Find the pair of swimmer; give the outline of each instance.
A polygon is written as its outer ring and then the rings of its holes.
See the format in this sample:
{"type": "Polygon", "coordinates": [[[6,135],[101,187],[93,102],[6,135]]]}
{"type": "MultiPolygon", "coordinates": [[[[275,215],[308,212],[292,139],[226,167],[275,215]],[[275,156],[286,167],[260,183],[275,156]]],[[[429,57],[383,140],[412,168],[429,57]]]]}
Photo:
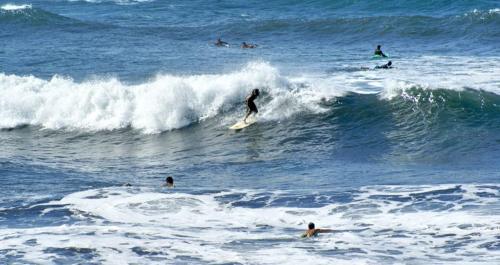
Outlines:
{"type": "MultiPolygon", "coordinates": [[[[330,233],[334,231],[335,230],[329,229],[319,228],[315,228],[315,224],[311,222],[308,225],[308,229],[300,236],[304,238],[314,237],[321,233],[330,233]]],[[[167,188],[171,188],[175,187],[174,184],[174,180],[172,176],[168,176],[165,180],[165,184],[163,185],[167,187],[167,188]]],[[[129,184],[125,186],[132,186],[128,183],[126,184],[129,184]]]]}
{"type": "MultiPolygon", "coordinates": [[[[374,52],[374,55],[380,56],[385,58],[388,57],[387,55],[383,53],[381,49],[381,45],[377,45],[377,47],[374,52]]],[[[376,65],[375,69],[391,69],[392,67],[392,61],[387,61],[389,62],[383,65],[377,66],[376,65]]]]}
{"type": "MultiPolygon", "coordinates": [[[[310,222],[308,225],[308,229],[300,236],[304,238],[314,237],[321,233],[330,233],[334,231],[335,230],[330,229],[318,228],[316,228],[314,223],[310,222]]],[[[169,188],[173,188],[174,186],[174,180],[172,176],[168,176],[165,180],[165,186],[169,188]]],[[[249,97],[258,96],[258,90],[259,89],[255,89],[249,97]],[[255,95],[254,91],[257,91],[255,95]]],[[[253,100],[252,103],[255,106],[253,103],[253,100]]],[[[256,106],[255,109],[256,111],[256,106]]]]}
{"type": "MultiPolygon", "coordinates": [[[[214,45],[220,47],[227,47],[230,45],[226,42],[221,40],[221,38],[218,38],[214,45]]],[[[255,44],[248,44],[250,43],[243,42],[241,46],[241,48],[255,48],[259,45],[255,44]]]]}

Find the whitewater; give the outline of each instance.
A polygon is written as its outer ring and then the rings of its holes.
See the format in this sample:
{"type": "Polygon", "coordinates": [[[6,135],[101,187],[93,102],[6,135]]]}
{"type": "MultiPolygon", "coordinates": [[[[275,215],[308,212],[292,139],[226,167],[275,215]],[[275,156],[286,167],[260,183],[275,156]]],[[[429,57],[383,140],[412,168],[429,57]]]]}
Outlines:
{"type": "Polygon", "coordinates": [[[37,125],[49,129],[76,129],[92,131],[119,129],[129,127],[148,133],[156,133],[184,127],[196,122],[226,114],[225,120],[239,118],[234,110],[250,90],[257,87],[264,91],[266,99],[261,117],[263,121],[285,119],[297,113],[304,112],[320,113],[326,111],[320,104],[323,100],[329,100],[351,93],[359,93],[378,94],[381,100],[387,100],[399,95],[407,88],[418,87],[426,89],[444,88],[457,91],[471,89],[500,94],[500,64],[491,65],[491,61],[499,61],[495,57],[472,62],[471,58],[454,57],[450,58],[434,57],[425,57],[406,62],[400,62],[399,68],[409,68],[409,64],[417,64],[410,70],[395,69],[392,73],[381,73],[371,70],[357,70],[355,66],[344,65],[339,67],[341,72],[333,74],[315,74],[305,73],[294,76],[287,76],[280,74],[279,70],[266,62],[253,62],[232,73],[222,74],[182,76],[163,74],[158,74],[147,82],[135,85],[125,83],[116,78],[96,78],[76,83],[71,77],[55,76],[48,81],[32,76],[0,75],[0,92],[6,97],[0,103],[0,128],[13,128],[25,125],[37,125]]]}

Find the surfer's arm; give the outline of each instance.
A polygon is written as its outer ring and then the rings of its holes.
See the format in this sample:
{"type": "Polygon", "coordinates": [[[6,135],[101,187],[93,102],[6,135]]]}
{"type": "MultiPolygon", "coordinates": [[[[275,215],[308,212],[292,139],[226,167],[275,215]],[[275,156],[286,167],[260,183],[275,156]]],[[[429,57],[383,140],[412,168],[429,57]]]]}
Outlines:
{"type": "Polygon", "coordinates": [[[317,229],[316,232],[319,233],[330,233],[335,231],[332,229],[317,229]]]}

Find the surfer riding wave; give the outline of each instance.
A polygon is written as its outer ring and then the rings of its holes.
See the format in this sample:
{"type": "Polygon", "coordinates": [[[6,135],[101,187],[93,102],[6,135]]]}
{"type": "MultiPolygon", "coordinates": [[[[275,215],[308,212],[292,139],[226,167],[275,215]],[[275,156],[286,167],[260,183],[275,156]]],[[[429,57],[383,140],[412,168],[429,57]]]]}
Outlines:
{"type": "Polygon", "coordinates": [[[260,94],[259,89],[253,89],[251,93],[246,99],[247,111],[245,116],[243,120],[246,123],[247,118],[253,113],[257,114],[258,112],[258,110],[254,102],[254,101],[259,95],[260,94]]]}

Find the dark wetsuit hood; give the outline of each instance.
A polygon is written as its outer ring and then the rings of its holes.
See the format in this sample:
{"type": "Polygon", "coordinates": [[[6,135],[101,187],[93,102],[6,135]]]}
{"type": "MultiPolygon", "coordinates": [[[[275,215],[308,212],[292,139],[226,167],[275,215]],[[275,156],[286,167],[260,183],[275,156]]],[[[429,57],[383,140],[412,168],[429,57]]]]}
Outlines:
{"type": "Polygon", "coordinates": [[[252,96],[259,96],[260,94],[260,93],[259,89],[253,89],[252,92],[252,96]]]}

